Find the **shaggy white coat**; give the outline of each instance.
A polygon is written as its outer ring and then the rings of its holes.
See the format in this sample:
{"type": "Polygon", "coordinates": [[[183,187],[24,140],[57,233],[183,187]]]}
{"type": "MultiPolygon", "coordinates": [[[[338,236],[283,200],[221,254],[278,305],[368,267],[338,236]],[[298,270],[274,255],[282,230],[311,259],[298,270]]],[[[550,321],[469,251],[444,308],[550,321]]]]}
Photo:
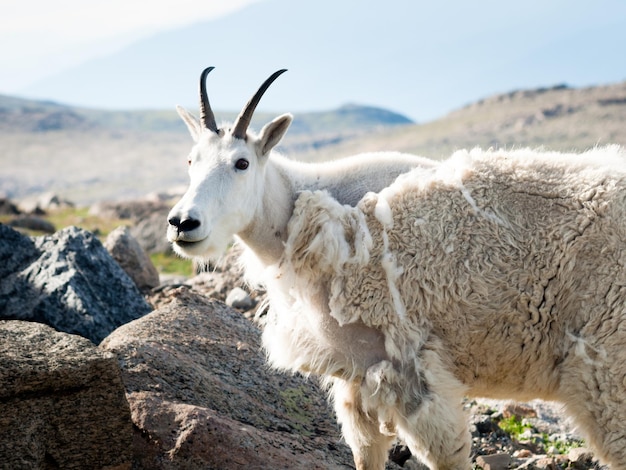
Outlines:
{"type": "Polygon", "coordinates": [[[535,398],[562,401],[597,454],[615,468],[626,468],[626,175],[626,156],[619,147],[606,147],[578,155],[534,152],[530,150],[458,152],[438,166],[414,169],[378,193],[368,193],[355,207],[343,205],[324,191],[302,191],[295,204],[282,257],[266,269],[264,277],[271,306],[262,339],[273,367],[322,376],[329,385],[338,416],[359,469],[382,469],[392,440],[398,436],[433,469],[469,469],[470,437],[461,405],[463,395],[524,400],[535,398]]]}

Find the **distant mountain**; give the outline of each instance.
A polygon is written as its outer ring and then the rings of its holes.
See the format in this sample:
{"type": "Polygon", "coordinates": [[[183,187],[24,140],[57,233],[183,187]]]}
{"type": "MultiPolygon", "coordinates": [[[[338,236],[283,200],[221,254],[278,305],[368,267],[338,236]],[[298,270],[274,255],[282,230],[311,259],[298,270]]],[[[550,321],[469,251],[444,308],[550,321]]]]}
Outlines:
{"type": "Polygon", "coordinates": [[[72,108],[50,101],[40,101],[0,95],[0,132],[12,132],[16,131],[29,132],[39,132],[56,130],[75,129],[85,130],[94,124],[89,123],[88,118],[72,108]]]}
{"type": "Polygon", "coordinates": [[[85,107],[127,109],[170,109],[176,104],[191,106],[196,104],[197,82],[201,69],[210,65],[218,67],[209,77],[209,93],[215,109],[239,109],[267,75],[284,66],[290,70],[267,92],[260,109],[292,111],[334,109],[344,103],[354,102],[397,111],[419,121],[432,120],[461,105],[501,91],[567,82],[577,87],[626,80],[626,62],[619,57],[619,45],[626,44],[626,2],[619,0],[599,0],[595,2],[572,2],[568,0],[509,2],[494,0],[435,2],[407,0],[366,1],[356,0],[262,0],[224,17],[165,32],[139,41],[113,55],[94,59],[22,90],[24,95],[45,97],[85,107]]]}
{"type": "MultiPolygon", "coordinates": [[[[169,110],[139,110],[113,111],[83,108],[66,105],[50,101],[40,101],[9,96],[0,95],[0,131],[44,132],[49,131],[83,131],[91,129],[105,130],[155,132],[163,131],[186,132],[186,128],[173,108],[169,110]]],[[[320,112],[296,113],[290,134],[334,134],[353,134],[382,127],[411,124],[411,120],[400,114],[376,107],[348,104],[334,110],[320,112]]],[[[258,129],[280,113],[255,113],[252,125],[258,129]]],[[[233,121],[239,113],[234,111],[225,112],[215,111],[219,120],[233,121]]],[[[190,108],[191,113],[195,113],[196,109],[190,108]]]]}
{"type": "Polygon", "coordinates": [[[309,160],[322,160],[369,151],[392,150],[417,154],[437,159],[446,157],[456,150],[475,147],[490,148],[540,147],[562,151],[581,151],[598,145],[617,144],[626,147],[626,82],[603,86],[580,88],[572,88],[565,85],[513,91],[494,95],[467,105],[452,112],[442,118],[425,124],[390,128],[329,144],[322,149],[309,148],[300,153],[299,158],[309,160]]]}

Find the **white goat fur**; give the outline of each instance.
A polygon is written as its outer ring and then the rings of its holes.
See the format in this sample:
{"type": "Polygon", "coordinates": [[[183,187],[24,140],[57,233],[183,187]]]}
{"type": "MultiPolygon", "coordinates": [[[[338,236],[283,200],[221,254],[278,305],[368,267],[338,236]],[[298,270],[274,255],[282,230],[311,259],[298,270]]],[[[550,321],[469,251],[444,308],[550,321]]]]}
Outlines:
{"type": "Polygon", "coordinates": [[[524,400],[535,398],[562,401],[599,455],[616,468],[626,468],[626,156],[619,148],[605,148],[578,155],[541,154],[526,150],[514,152],[459,152],[436,168],[413,170],[379,193],[368,193],[356,207],[343,206],[325,192],[302,192],[288,226],[289,236],[281,262],[271,267],[272,277],[267,276],[272,309],[263,337],[271,362],[281,368],[311,372],[327,377],[333,388],[336,409],[357,462],[383,462],[390,434],[397,434],[432,468],[469,468],[470,439],[460,402],[463,395],[524,400]],[[349,344],[336,343],[324,328],[330,317],[341,327],[360,324],[380,332],[385,356],[373,364],[360,362],[349,349],[361,339],[355,336],[349,344]]]}
{"type": "Polygon", "coordinates": [[[442,164],[398,155],[381,155],[330,164],[308,165],[292,162],[269,152],[286,132],[292,117],[283,115],[267,125],[260,133],[235,142],[227,131],[206,132],[187,112],[180,111],[197,143],[191,155],[191,186],[169,216],[198,220],[199,226],[187,231],[170,227],[168,236],[177,252],[187,256],[215,256],[235,234],[262,269],[261,280],[267,287],[271,306],[262,339],[273,367],[321,376],[330,388],[337,415],[358,469],[383,469],[392,440],[399,437],[433,469],[469,468],[470,438],[460,400],[467,395],[500,398],[561,400],[602,458],[617,468],[626,468],[626,212],[626,157],[618,147],[597,149],[581,155],[546,154],[525,150],[513,152],[459,152],[442,164]],[[247,172],[233,172],[233,162],[243,157],[251,161],[247,172]]]}

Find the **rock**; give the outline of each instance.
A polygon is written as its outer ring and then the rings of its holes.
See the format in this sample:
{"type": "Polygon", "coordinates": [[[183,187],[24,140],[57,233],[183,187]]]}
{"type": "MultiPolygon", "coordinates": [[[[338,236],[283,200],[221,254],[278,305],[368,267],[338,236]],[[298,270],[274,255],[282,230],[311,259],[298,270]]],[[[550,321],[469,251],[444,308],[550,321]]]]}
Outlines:
{"type": "Polygon", "coordinates": [[[172,251],[169,243],[166,238],[167,218],[170,208],[170,204],[157,198],[151,197],[147,199],[127,201],[105,202],[98,202],[90,207],[89,213],[100,218],[118,220],[131,220],[133,224],[131,233],[145,251],[149,253],[168,253],[172,251]]]}
{"type": "Polygon", "coordinates": [[[279,433],[266,432],[244,423],[221,416],[209,408],[159,399],[150,394],[142,393],[129,395],[136,426],[143,430],[150,429],[152,441],[136,434],[135,468],[144,469],[224,469],[222,470],[245,468],[255,469],[278,468],[301,468],[314,469],[341,468],[337,465],[322,463],[329,460],[323,453],[323,447],[311,456],[306,454],[312,452],[295,439],[290,441],[279,433]],[[171,449],[164,455],[168,460],[164,461],[163,449],[171,449]]]}
{"type": "Polygon", "coordinates": [[[411,460],[412,456],[410,449],[405,445],[401,445],[396,443],[389,452],[389,459],[404,468],[406,468],[407,461],[411,460]]]}
{"type": "Polygon", "coordinates": [[[534,463],[534,468],[541,470],[558,470],[557,461],[552,457],[544,456],[539,457],[534,463]]]}
{"type": "Polygon", "coordinates": [[[473,414],[470,418],[470,430],[474,433],[474,429],[478,434],[487,434],[495,432],[499,429],[497,422],[494,421],[490,415],[480,414],[473,414]]]}
{"type": "Polygon", "coordinates": [[[568,459],[570,460],[572,468],[579,469],[588,468],[587,466],[593,462],[594,456],[592,451],[587,448],[582,447],[571,449],[568,454],[568,459]]]}
{"type": "Polygon", "coordinates": [[[45,325],[30,322],[12,321],[0,321],[0,436],[0,467],[7,469],[88,469],[118,468],[130,470],[132,435],[132,424],[118,365],[114,356],[97,348],[85,338],[58,332],[45,325]]]}
{"type": "Polygon", "coordinates": [[[8,224],[9,226],[17,228],[21,228],[29,230],[51,234],[55,232],[56,230],[55,226],[44,218],[30,215],[22,215],[12,219],[8,224]]]}
{"type": "Polygon", "coordinates": [[[30,197],[20,200],[18,206],[21,212],[33,215],[43,215],[50,211],[57,210],[65,208],[74,207],[74,204],[70,201],[63,199],[55,193],[48,192],[42,194],[30,197]]]}
{"type": "Polygon", "coordinates": [[[188,281],[193,290],[206,296],[225,302],[228,295],[234,288],[243,286],[244,282],[241,276],[237,276],[231,272],[222,272],[213,270],[206,272],[202,272],[191,278],[188,281]]]}
{"type": "Polygon", "coordinates": [[[151,309],[133,282],[115,261],[92,233],[73,227],[68,227],[51,236],[27,237],[4,225],[0,225],[0,319],[13,319],[34,321],[47,324],[60,331],[82,335],[97,344],[118,326],[147,314],[151,309]]]}
{"type": "Polygon", "coordinates": [[[214,298],[225,302],[229,294],[234,290],[243,296],[240,291],[246,291],[252,304],[248,307],[244,306],[242,310],[246,311],[245,315],[253,316],[251,310],[255,305],[262,304],[266,294],[264,289],[260,288],[256,288],[250,291],[244,289],[247,285],[244,279],[243,269],[239,261],[239,257],[241,254],[241,248],[235,245],[221,258],[217,264],[211,266],[209,270],[202,272],[191,278],[187,282],[194,291],[206,296],[214,298]]]}
{"type": "Polygon", "coordinates": [[[0,197],[0,215],[16,215],[20,214],[18,207],[9,199],[4,197],[0,197]]]}
{"type": "Polygon", "coordinates": [[[530,406],[524,404],[516,403],[509,403],[503,408],[502,413],[503,417],[506,418],[515,417],[519,419],[526,418],[533,418],[537,417],[536,411],[530,406]]]}
{"type": "Polygon", "coordinates": [[[38,199],[38,207],[42,210],[47,212],[51,210],[57,210],[65,208],[70,208],[75,207],[74,203],[66,199],[61,198],[59,195],[52,193],[48,192],[41,195],[38,199]]]}
{"type": "Polygon", "coordinates": [[[36,247],[33,239],[22,234],[12,229],[5,225],[0,224],[0,312],[2,312],[6,302],[5,295],[8,289],[5,280],[23,269],[36,259],[39,255],[39,251],[36,247]]]}
{"type": "Polygon", "coordinates": [[[131,229],[131,233],[146,252],[151,253],[172,253],[171,245],[166,237],[167,221],[167,215],[170,209],[164,209],[148,215],[137,221],[131,229]]]}
{"type": "Polygon", "coordinates": [[[144,199],[139,200],[123,201],[108,201],[95,203],[89,208],[89,214],[108,219],[128,219],[136,221],[144,219],[157,212],[169,212],[169,205],[165,202],[152,199],[148,200],[144,199]]]}
{"type": "Polygon", "coordinates": [[[481,455],[476,458],[476,464],[484,470],[504,470],[508,469],[510,464],[511,458],[509,454],[501,453],[496,454],[488,455],[481,455]]]}
{"type": "Polygon", "coordinates": [[[131,235],[129,227],[121,226],[111,232],[108,236],[104,245],[112,256],[122,268],[131,278],[139,289],[143,291],[149,290],[160,285],[159,274],[149,257],[132,235],[131,235]]]}
{"type": "Polygon", "coordinates": [[[141,469],[216,468],[227,470],[237,468],[296,468],[319,469],[353,468],[352,453],[342,441],[337,425],[323,393],[314,381],[270,371],[260,346],[260,331],[238,312],[219,302],[194,293],[185,287],[174,290],[169,290],[169,299],[163,299],[158,309],[144,317],[119,328],[103,341],[100,347],[118,355],[136,430],[134,441],[134,465],[141,469]]]}
{"type": "MultiPolygon", "coordinates": [[[[404,470],[429,470],[429,467],[414,457],[411,457],[411,458],[407,460],[401,468],[404,470]]],[[[389,465],[386,467],[389,468],[389,465]]]]}
{"type": "Polygon", "coordinates": [[[248,293],[241,288],[237,287],[230,291],[226,299],[226,304],[231,307],[245,311],[247,311],[254,307],[255,304],[248,293]]]}
{"type": "Polygon", "coordinates": [[[515,458],[526,459],[531,457],[534,455],[530,450],[526,449],[519,449],[513,453],[513,457],[515,458]]]}

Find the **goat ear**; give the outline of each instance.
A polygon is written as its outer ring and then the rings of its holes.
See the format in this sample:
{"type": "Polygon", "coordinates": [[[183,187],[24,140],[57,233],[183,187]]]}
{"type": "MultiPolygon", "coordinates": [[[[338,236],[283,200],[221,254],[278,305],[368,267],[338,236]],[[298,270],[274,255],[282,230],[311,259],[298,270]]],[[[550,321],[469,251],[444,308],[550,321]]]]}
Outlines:
{"type": "Polygon", "coordinates": [[[198,119],[186,110],[180,106],[177,106],[176,108],[179,115],[185,123],[194,141],[197,143],[199,139],[200,135],[202,131],[202,127],[198,119]]]}
{"type": "Polygon", "coordinates": [[[260,156],[264,156],[268,154],[274,146],[276,146],[284,136],[293,120],[293,116],[290,114],[285,114],[276,118],[262,128],[257,142],[256,143],[257,154],[260,156]]]}

